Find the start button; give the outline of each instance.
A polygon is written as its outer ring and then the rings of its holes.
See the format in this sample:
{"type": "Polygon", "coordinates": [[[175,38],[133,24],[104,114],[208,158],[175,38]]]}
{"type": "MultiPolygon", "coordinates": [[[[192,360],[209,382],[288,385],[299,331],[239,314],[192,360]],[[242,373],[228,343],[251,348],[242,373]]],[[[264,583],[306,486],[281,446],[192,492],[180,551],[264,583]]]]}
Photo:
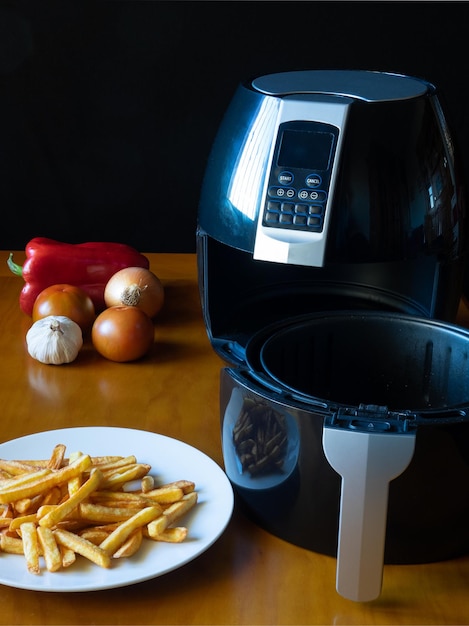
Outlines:
{"type": "Polygon", "coordinates": [[[288,185],[292,183],[294,178],[293,174],[290,172],[286,171],[282,171],[278,176],[278,182],[283,185],[288,185]]]}

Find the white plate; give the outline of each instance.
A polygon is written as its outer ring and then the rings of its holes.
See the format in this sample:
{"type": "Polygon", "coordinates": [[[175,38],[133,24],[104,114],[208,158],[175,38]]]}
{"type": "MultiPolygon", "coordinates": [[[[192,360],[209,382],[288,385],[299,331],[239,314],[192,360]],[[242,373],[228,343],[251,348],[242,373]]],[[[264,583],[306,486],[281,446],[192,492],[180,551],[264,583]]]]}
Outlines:
{"type": "Polygon", "coordinates": [[[23,556],[0,554],[0,584],[31,590],[55,592],[72,592],[100,590],[130,585],[157,577],[184,565],[208,549],[221,535],[230,521],[234,502],[232,487],[224,472],[214,461],[200,451],[178,440],[149,432],[124,428],[86,427],[53,430],[37,433],[0,444],[0,459],[31,459],[48,458],[54,446],[59,443],[66,444],[68,453],[79,451],[95,456],[104,455],[135,455],[138,461],[151,464],[151,472],[159,482],[168,482],[181,479],[195,481],[199,501],[194,509],[185,516],[181,522],[189,531],[186,540],[178,545],[146,540],[136,555],[130,558],[114,560],[110,569],[104,569],[80,557],[66,570],[49,573],[44,566],[41,575],[29,574],[23,556]]]}

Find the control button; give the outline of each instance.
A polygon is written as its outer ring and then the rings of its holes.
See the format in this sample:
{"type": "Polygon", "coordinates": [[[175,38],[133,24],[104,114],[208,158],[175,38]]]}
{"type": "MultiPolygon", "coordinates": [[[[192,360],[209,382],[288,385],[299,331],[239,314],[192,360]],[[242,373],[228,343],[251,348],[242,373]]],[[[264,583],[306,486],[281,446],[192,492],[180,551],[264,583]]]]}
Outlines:
{"type": "Polygon", "coordinates": [[[287,213],[293,213],[295,209],[295,205],[290,203],[282,203],[281,206],[281,211],[287,213]]]}
{"type": "Polygon", "coordinates": [[[309,208],[309,213],[312,214],[322,214],[323,208],[321,205],[310,205],[309,208]]]}
{"type": "Polygon", "coordinates": [[[306,215],[295,215],[293,219],[293,223],[298,226],[304,226],[307,224],[307,220],[306,215]]]}
{"type": "Polygon", "coordinates": [[[298,214],[307,214],[310,208],[308,205],[300,204],[296,204],[295,207],[295,212],[298,214]]]}
{"type": "Polygon", "coordinates": [[[309,216],[308,219],[308,226],[320,226],[321,222],[321,218],[319,217],[313,216],[309,216]]]}
{"type": "Polygon", "coordinates": [[[321,185],[322,181],[321,177],[319,175],[315,174],[311,174],[306,177],[305,182],[308,187],[318,187],[321,185]]]}
{"type": "Polygon", "coordinates": [[[268,191],[269,196],[272,197],[276,197],[281,198],[285,196],[289,197],[294,197],[295,195],[295,190],[291,188],[281,187],[270,187],[268,191]]]}
{"type": "Polygon", "coordinates": [[[301,199],[306,200],[308,199],[312,201],[319,202],[323,202],[326,200],[327,196],[326,192],[321,190],[313,190],[301,189],[298,195],[301,199]]]}
{"type": "Polygon", "coordinates": [[[282,171],[278,176],[278,182],[283,185],[288,185],[292,183],[294,179],[294,178],[293,174],[287,171],[282,171]]]}
{"type": "Polygon", "coordinates": [[[268,201],[267,206],[267,210],[270,211],[280,211],[281,207],[281,204],[278,202],[268,201]]]}
{"type": "Polygon", "coordinates": [[[265,222],[278,224],[279,219],[279,213],[268,211],[266,211],[265,220],[265,222]]]}
{"type": "Polygon", "coordinates": [[[292,224],[293,222],[293,215],[289,214],[281,213],[279,219],[280,224],[292,224]]]}

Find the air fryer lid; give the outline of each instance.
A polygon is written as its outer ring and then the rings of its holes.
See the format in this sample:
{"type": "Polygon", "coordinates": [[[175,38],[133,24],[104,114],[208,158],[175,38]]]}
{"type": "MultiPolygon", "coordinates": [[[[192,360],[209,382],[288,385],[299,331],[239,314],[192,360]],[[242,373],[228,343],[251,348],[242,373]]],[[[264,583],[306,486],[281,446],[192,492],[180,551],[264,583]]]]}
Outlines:
{"type": "Polygon", "coordinates": [[[383,72],[356,70],[303,70],[271,74],[255,78],[252,82],[253,88],[262,93],[278,96],[283,96],[291,94],[319,94],[339,95],[371,102],[376,102],[409,99],[418,97],[434,90],[434,86],[426,81],[414,77],[383,72]]]}
{"type": "MultiPolygon", "coordinates": [[[[337,591],[343,596],[356,601],[369,601],[379,596],[382,582],[387,516],[389,483],[405,471],[413,458],[417,430],[428,425],[450,425],[469,421],[469,378],[466,374],[469,354],[469,330],[441,322],[393,313],[351,311],[319,313],[275,325],[256,335],[247,346],[247,359],[255,377],[287,399],[311,404],[311,411],[325,416],[322,441],[325,458],[342,478],[336,576],[337,591]]],[[[461,450],[461,455],[467,459],[468,453],[461,450]]]]}

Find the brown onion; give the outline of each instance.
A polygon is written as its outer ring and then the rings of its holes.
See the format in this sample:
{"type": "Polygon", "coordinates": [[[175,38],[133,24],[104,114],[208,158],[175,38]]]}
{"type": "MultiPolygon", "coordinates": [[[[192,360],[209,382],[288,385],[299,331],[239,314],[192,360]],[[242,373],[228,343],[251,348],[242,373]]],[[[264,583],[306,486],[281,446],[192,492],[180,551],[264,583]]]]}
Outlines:
{"type": "Polygon", "coordinates": [[[104,295],[104,299],[107,307],[116,306],[134,306],[139,308],[152,318],[161,310],[164,302],[164,289],[162,284],[158,277],[148,269],[139,267],[129,267],[120,270],[110,278],[105,288],[104,295]]]}

